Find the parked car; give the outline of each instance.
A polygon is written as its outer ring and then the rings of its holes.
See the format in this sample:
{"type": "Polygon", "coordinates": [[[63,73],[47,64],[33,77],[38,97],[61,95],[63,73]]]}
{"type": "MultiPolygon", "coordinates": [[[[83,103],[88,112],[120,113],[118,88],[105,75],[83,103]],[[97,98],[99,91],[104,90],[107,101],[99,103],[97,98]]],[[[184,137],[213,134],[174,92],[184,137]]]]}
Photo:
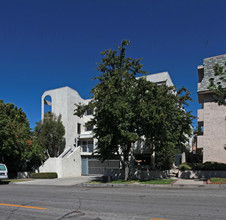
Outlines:
{"type": "Polygon", "coordinates": [[[8,179],[8,172],[7,168],[5,164],[0,164],[0,180],[3,180],[8,179]]]}

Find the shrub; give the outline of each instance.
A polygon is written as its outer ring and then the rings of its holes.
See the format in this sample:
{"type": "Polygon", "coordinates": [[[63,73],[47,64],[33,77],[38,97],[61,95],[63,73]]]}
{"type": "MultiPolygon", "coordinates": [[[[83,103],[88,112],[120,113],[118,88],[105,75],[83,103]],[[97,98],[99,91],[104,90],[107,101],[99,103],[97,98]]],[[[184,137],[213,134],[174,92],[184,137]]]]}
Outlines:
{"type": "Polygon", "coordinates": [[[222,163],[214,162],[206,162],[202,164],[200,163],[184,163],[179,166],[179,170],[183,171],[186,170],[195,170],[212,171],[226,171],[226,164],[222,163]]]}
{"type": "Polygon", "coordinates": [[[46,172],[44,173],[34,173],[32,174],[32,178],[39,179],[51,179],[59,177],[58,176],[56,172],[46,172]]]}
{"type": "Polygon", "coordinates": [[[217,171],[226,171],[226,164],[222,163],[214,162],[212,162],[208,161],[210,162],[205,162],[203,165],[202,170],[217,171]]]}
{"type": "Polygon", "coordinates": [[[203,170],[203,164],[199,163],[192,163],[190,164],[192,168],[192,170],[203,170]]]}
{"type": "Polygon", "coordinates": [[[180,164],[179,169],[180,170],[182,171],[187,170],[192,170],[192,167],[187,163],[182,163],[184,164],[180,164]]]}

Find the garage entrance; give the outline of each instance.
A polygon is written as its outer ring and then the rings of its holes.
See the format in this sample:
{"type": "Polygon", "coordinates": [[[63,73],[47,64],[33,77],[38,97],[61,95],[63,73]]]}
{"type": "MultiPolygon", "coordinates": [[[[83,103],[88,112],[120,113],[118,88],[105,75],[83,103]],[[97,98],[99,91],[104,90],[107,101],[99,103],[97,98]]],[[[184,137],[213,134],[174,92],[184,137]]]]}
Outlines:
{"type": "Polygon", "coordinates": [[[82,157],[82,175],[90,175],[103,174],[105,168],[106,169],[118,169],[120,168],[120,164],[119,160],[107,160],[102,163],[101,161],[96,158],[88,157],[82,157]]]}

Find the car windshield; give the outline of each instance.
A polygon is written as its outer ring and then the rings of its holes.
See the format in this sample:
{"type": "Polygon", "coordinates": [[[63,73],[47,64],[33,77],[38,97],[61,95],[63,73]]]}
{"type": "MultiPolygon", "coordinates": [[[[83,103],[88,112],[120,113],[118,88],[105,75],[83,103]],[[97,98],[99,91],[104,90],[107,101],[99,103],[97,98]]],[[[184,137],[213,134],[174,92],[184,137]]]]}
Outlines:
{"type": "Polygon", "coordinates": [[[6,171],[4,170],[6,170],[5,165],[0,165],[0,170],[6,171]]]}

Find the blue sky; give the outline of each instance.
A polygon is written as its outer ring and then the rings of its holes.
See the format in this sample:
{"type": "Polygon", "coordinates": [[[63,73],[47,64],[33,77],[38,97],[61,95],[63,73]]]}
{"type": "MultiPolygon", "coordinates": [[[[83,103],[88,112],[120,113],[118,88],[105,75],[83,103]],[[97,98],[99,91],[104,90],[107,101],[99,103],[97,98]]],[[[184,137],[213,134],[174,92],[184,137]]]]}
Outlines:
{"type": "Polygon", "coordinates": [[[226,53],[226,0],[170,0],[166,1],[138,0],[44,0],[33,1],[27,0],[0,0],[0,98],[6,103],[13,103],[26,113],[32,128],[36,127],[34,123],[41,120],[41,96],[44,91],[64,86],[68,86],[78,91],[82,98],[90,98],[90,91],[96,82],[91,79],[99,74],[96,70],[96,63],[101,60],[100,52],[109,48],[116,49],[123,39],[129,39],[132,45],[127,50],[127,56],[135,58],[143,58],[143,69],[151,73],[168,71],[177,88],[184,86],[189,90],[194,101],[188,108],[196,117],[199,106],[196,92],[198,79],[197,66],[203,63],[203,58],[226,53]]]}

